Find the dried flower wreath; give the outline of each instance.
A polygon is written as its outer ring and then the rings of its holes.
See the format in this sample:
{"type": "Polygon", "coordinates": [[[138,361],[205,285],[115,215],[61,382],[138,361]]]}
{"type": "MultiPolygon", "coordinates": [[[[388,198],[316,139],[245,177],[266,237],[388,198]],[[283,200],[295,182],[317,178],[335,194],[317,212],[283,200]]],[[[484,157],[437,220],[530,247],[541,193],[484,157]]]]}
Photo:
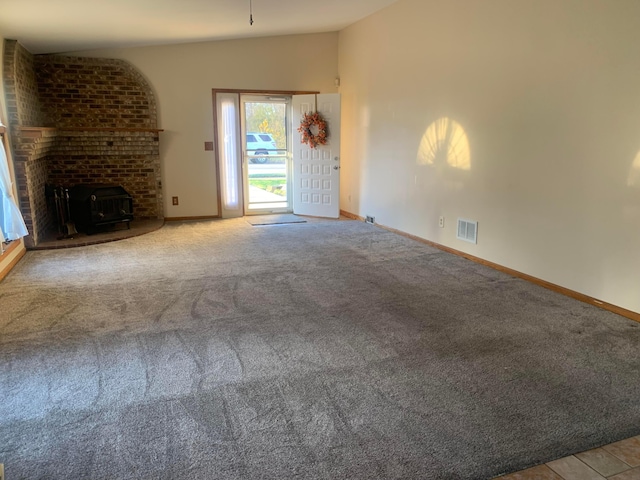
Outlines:
{"type": "Polygon", "coordinates": [[[302,134],[301,143],[308,144],[310,148],[315,148],[319,145],[325,145],[327,142],[327,126],[326,122],[319,113],[315,112],[316,113],[305,113],[301,121],[298,131],[302,134]],[[318,133],[314,135],[311,130],[312,126],[318,128],[318,133]]]}

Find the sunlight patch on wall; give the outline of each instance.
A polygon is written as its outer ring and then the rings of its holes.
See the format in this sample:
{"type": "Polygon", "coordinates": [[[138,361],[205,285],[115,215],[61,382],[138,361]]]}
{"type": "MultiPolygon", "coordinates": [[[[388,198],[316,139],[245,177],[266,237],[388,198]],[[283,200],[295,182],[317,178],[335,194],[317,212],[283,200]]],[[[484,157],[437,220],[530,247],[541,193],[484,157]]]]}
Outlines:
{"type": "Polygon", "coordinates": [[[418,165],[432,165],[436,166],[447,165],[454,168],[464,170],[470,170],[471,166],[471,156],[468,138],[463,128],[455,121],[447,117],[443,117],[433,122],[426,130],[422,138],[418,152],[417,161],[418,165]]]}
{"type": "Polygon", "coordinates": [[[627,183],[628,187],[640,187],[640,152],[638,152],[631,167],[628,178],[627,183]]]}

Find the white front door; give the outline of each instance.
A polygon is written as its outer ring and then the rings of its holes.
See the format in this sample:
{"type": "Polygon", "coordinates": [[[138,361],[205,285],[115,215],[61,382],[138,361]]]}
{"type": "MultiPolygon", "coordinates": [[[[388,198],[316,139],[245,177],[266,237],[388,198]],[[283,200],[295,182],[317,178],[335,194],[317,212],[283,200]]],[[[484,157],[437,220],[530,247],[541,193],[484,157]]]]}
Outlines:
{"type": "Polygon", "coordinates": [[[340,159],[340,94],[320,94],[316,95],[299,95],[293,96],[293,169],[293,209],[295,214],[334,218],[338,218],[340,213],[339,201],[340,159]],[[312,148],[305,144],[301,143],[301,135],[297,130],[304,113],[312,113],[316,111],[321,114],[328,127],[327,144],[312,148]]]}

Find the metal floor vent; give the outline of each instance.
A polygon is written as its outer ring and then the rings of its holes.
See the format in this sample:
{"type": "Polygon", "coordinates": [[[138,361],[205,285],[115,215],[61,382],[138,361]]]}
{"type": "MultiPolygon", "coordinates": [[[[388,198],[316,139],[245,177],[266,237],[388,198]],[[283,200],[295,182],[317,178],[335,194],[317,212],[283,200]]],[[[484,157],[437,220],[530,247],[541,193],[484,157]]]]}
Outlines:
{"type": "Polygon", "coordinates": [[[477,222],[462,219],[458,219],[457,232],[457,238],[471,243],[477,244],[477,222]]]}

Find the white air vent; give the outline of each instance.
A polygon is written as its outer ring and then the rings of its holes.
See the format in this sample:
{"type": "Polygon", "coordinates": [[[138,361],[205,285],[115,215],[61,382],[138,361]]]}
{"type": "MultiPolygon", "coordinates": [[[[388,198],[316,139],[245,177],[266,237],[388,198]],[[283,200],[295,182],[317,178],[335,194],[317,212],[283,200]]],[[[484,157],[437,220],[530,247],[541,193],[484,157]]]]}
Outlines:
{"type": "Polygon", "coordinates": [[[476,221],[471,221],[462,219],[458,219],[457,230],[457,238],[466,241],[476,244],[477,242],[477,225],[478,225],[476,221]]]}

